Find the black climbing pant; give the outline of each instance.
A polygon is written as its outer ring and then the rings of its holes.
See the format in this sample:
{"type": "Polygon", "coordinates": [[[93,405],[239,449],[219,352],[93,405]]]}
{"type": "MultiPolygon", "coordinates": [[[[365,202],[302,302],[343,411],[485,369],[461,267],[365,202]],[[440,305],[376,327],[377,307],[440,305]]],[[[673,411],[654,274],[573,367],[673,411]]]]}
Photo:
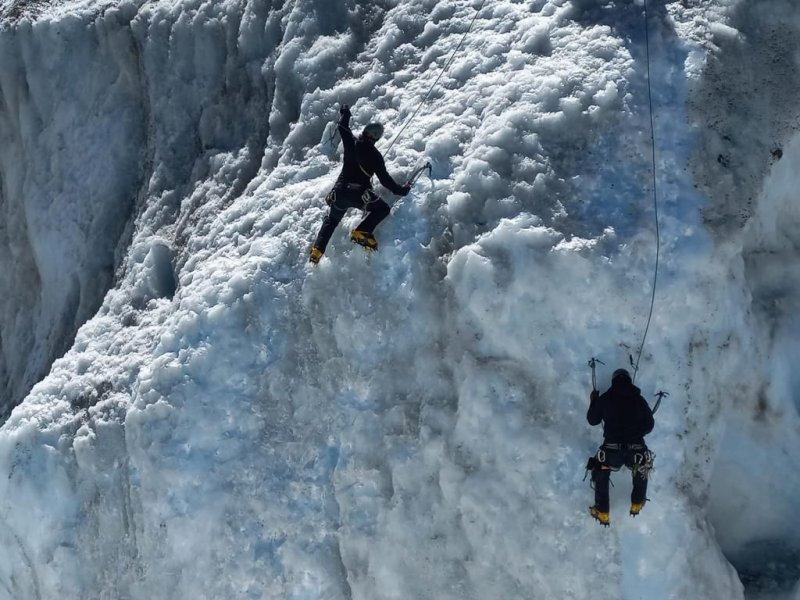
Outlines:
{"type": "Polygon", "coordinates": [[[324,252],[331,236],[349,208],[357,208],[365,210],[367,214],[356,229],[362,231],[372,233],[375,228],[390,212],[390,206],[370,190],[355,186],[337,187],[331,190],[326,199],[330,209],[323,222],[314,244],[320,251],[324,252]]]}
{"type": "Polygon", "coordinates": [[[652,456],[645,445],[638,444],[603,444],[596,455],[597,463],[592,472],[592,478],[595,495],[595,507],[602,512],[609,512],[609,480],[611,471],[625,466],[631,469],[633,489],[631,495],[631,503],[641,504],[645,502],[647,489],[648,475],[649,471],[652,467],[652,456]]]}

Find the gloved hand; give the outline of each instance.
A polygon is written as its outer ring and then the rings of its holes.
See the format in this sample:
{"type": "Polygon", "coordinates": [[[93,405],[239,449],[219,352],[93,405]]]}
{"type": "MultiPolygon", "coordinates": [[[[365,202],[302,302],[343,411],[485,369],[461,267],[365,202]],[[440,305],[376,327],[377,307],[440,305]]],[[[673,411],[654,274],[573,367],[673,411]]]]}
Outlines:
{"type": "Polygon", "coordinates": [[[410,192],[411,188],[411,184],[407,183],[401,187],[401,189],[400,196],[404,196],[403,197],[407,196],[410,192]]]}
{"type": "Polygon", "coordinates": [[[349,105],[345,104],[344,104],[340,107],[340,111],[339,111],[341,116],[347,119],[351,119],[351,113],[349,105]]]}
{"type": "Polygon", "coordinates": [[[592,392],[590,394],[590,400],[592,401],[596,401],[599,397],[600,395],[599,390],[592,390],[592,392]]]}

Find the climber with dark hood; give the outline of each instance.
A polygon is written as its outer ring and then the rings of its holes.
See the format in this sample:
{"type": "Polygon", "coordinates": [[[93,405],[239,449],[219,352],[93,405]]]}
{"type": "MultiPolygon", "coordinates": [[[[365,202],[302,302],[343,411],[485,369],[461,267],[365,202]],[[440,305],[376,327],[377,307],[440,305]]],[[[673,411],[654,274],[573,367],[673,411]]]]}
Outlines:
{"type": "Polygon", "coordinates": [[[367,214],[361,222],[351,233],[351,241],[363,246],[369,250],[377,250],[378,244],[373,234],[374,228],[391,212],[388,204],[373,192],[371,179],[373,175],[377,175],[379,182],[392,192],[400,196],[406,196],[410,190],[410,184],[399,185],[387,172],[383,156],[375,146],[375,142],[383,136],[383,126],[379,123],[371,123],[366,126],[357,139],[350,130],[351,113],[348,105],[343,105],[340,110],[338,129],[342,139],[344,150],[342,170],[333,188],[326,197],[326,202],[331,209],[325,218],[310,253],[310,262],[317,264],[325,251],[326,247],[333,232],[349,208],[357,208],[365,210],[367,214]]]}
{"type": "Polygon", "coordinates": [[[654,426],[653,413],[637,387],[633,383],[629,372],[623,368],[613,372],[611,387],[601,395],[597,389],[591,392],[587,420],[593,426],[603,423],[604,441],[595,456],[591,457],[587,466],[591,473],[595,496],[595,503],[590,509],[590,514],[603,525],[609,525],[609,483],[610,473],[626,465],[632,472],[632,484],[630,515],[637,516],[646,502],[647,483],[654,456],[645,445],[644,436],[651,432],[654,426]]]}

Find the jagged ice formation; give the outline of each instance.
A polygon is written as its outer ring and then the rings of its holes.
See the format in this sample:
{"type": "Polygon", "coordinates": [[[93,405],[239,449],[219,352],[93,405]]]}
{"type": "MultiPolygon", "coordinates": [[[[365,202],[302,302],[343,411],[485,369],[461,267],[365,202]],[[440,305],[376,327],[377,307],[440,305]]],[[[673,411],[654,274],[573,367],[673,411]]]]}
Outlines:
{"type": "Polygon", "coordinates": [[[382,250],[369,260],[345,236],[359,215],[348,215],[317,269],[305,262],[339,163],[318,144],[339,103],[352,103],[356,125],[382,120],[390,139],[426,92],[471,20],[479,2],[431,0],[1,1],[0,12],[0,406],[7,417],[0,436],[0,598],[484,599],[489,598],[800,598],[800,532],[795,517],[800,478],[798,349],[797,190],[800,18],[792,2],[671,2],[648,6],[663,256],[655,316],[637,380],[649,398],[658,389],[670,390],[648,442],[658,455],[648,505],[636,521],[626,518],[627,475],[615,475],[611,529],[598,528],[585,514],[591,498],[582,467],[601,439],[585,422],[589,356],[605,359],[601,382],[638,347],[647,317],[655,249],[643,6],[636,3],[541,0],[487,2],[449,73],[386,160],[398,177],[429,158],[434,181],[420,183],[377,231],[382,250]]]}

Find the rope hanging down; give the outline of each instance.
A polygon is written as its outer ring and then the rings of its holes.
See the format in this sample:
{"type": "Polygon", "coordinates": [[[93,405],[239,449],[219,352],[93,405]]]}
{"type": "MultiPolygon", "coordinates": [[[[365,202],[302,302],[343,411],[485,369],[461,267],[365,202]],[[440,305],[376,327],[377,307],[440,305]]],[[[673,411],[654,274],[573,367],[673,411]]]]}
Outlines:
{"type": "Polygon", "coordinates": [[[656,168],[656,155],[652,97],[650,67],[650,52],[648,18],[647,0],[644,0],[644,17],[646,48],[647,76],[649,114],[651,133],[652,165],[652,176],[653,198],[655,218],[656,253],[651,302],[646,327],[643,337],[633,369],[633,379],[634,383],[639,367],[639,363],[647,337],[654,309],[660,253],[660,241],[656,168]]]}
{"type": "Polygon", "coordinates": [[[414,111],[406,121],[383,153],[387,153],[393,146],[407,127],[414,119],[422,107],[427,101],[435,87],[443,76],[448,70],[457,53],[463,44],[467,36],[471,31],[478,16],[487,0],[483,0],[480,6],[477,10],[468,28],[464,33],[456,48],[455,48],[436,79],[429,89],[427,93],[414,111]]]}

